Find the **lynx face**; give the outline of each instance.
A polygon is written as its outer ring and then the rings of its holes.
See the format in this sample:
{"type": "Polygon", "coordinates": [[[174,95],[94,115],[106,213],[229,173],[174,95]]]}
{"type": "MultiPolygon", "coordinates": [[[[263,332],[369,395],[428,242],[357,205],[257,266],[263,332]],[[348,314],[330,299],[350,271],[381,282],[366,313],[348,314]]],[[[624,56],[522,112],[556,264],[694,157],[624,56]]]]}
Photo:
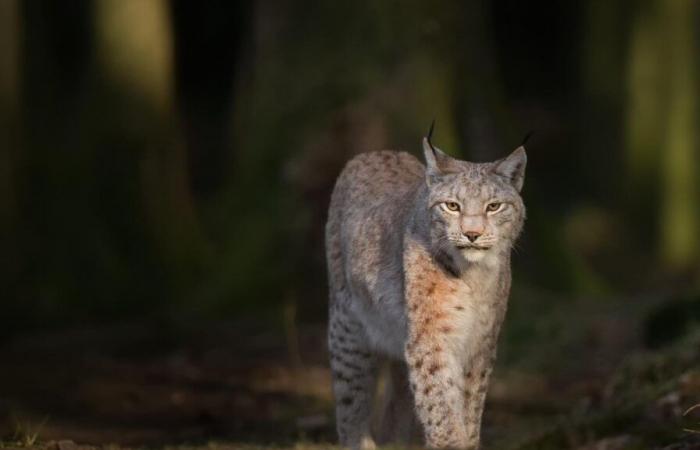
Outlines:
{"type": "Polygon", "coordinates": [[[468,262],[493,261],[500,252],[509,251],[521,231],[525,215],[525,209],[519,192],[522,187],[526,162],[525,150],[521,147],[505,159],[491,163],[472,163],[451,158],[424,141],[427,165],[426,180],[429,189],[428,204],[431,214],[431,235],[433,250],[463,257],[468,262]]]}

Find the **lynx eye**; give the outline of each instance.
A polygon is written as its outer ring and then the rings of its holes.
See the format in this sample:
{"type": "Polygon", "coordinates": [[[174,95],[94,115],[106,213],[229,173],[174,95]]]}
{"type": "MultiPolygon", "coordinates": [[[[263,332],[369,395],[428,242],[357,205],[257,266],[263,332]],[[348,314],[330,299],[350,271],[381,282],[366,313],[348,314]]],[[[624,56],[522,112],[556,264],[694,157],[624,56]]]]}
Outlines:
{"type": "Polygon", "coordinates": [[[452,212],[456,212],[460,210],[460,207],[458,203],[454,202],[445,202],[443,205],[447,210],[452,212]]]}
{"type": "Polygon", "coordinates": [[[486,207],[486,211],[489,212],[493,212],[497,211],[501,208],[502,204],[503,203],[497,202],[491,202],[493,203],[489,203],[486,207]]]}

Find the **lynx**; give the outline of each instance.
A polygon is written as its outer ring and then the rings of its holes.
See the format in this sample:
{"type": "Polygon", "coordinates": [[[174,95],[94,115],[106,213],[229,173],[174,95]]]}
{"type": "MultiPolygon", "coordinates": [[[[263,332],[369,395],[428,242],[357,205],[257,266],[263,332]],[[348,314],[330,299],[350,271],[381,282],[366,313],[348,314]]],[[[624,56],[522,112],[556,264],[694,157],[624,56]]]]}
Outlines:
{"type": "Polygon", "coordinates": [[[432,129],[422,141],[426,166],[406,152],[381,151],[361,154],[349,161],[339,176],[332,195],[326,229],[326,245],[330,292],[328,340],[336,410],[337,431],[341,445],[354,449],[370,449],[384,442],[408,443],[415,434],[422,435],[428,448],[479,448],[481,420],[488,383],[496,355],[497,338],[505,314],[511,281],[510,251],[524,223],[525,210],[521,195],[527,156],[523,144],[506,158],[491,163],[473,163],[452,158],[431,144],[432,129]],[[390,368],[381,423],[374,438],[369,433],[379,368],[386,361],[390,368]]]}

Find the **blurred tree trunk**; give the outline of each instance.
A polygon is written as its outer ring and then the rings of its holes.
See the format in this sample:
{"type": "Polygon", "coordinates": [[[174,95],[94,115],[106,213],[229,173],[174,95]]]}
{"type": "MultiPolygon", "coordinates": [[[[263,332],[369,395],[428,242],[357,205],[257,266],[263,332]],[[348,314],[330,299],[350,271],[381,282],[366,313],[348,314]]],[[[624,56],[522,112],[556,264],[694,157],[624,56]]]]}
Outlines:
{"type": "Polygon", "coordinates": [[[663,138],[663,160],[661,169],[662,189],[661,229],[662,233],[661,248],[663,259],[669,267],[677,269],[688,268],[700,256],[700,219],[698,215],[700,207],[698,180],[700,166],[698,126],[700,122],[698,111],[699,79],[698,74],[699,34],[697,30],[699,6],[696,0],[678,0],[659,2],[665,40],[663,49],[668,55],[668,63],[663,66],[668,72],[668,107],[665,114],[660,119],[665,127],[663,138]]]}
{"type": "MultiPolygon", "coordinates": [[[[638,203],[631,205],[633,218],[640,223],[652,223],[657,214],[656,202],[659,177],[660,151],[665,125],[663,118],[666,107],[665,102],[667,81],[665,78],[662,36],[657,12],[652,4],[646,3],[636,12],[629,42],[627,69],[626,142],[626,197],[638,203]]],[[[643,234],[641,238],[645,239],[652,233],[653,229],[637,230],[643,234]]]]}
{"type": "Polygon", "coordinates": [[[14,251],[15,241],[11,236],[15,227],[16,213],[15,163],[18,151],[18,130],[20,79],[20,12],[17,0],[5,0],[0,3],[0,246],[3,250],[0,262],[0,276],[5,277],[7,270],[11,269],[15,258],[14,251]]]}
{"type": "Polygon", "coordinates": [[[211,0],[204,2],[193,2],[189,0],[172,0],[175,52],[176,95],[188,151],[191,182],[194,196],[205,199],[217,194],[225,184],[228,166],[233,160],[234,151],[229,144],[228,128],[231,118],[235,80],[246,66],[244,57],[245,49],[244,44],[250,40],[250,24],[253,2],[232,2],[228,0],[211,0]]]}
{"type": "Polygon", "coordinates": [[[18,2],[14,0],[0,1],[0,226],[3,234],[10,228],[15,216],[14,158],[17,147],[17,125],[19,101],[19,67],[20,57],[19,36],[20,20],[18,2]]]}
{"type": "MultiPolygon", "coordinates": [[[[636,15],[630,42],[628,70],[627,141],[627,174],[630,197],[639,199],[637,205],[632,205],[636,218],[652,219],[658,217],[659,251],[662,261],[670,270],[681,270],[688,268],[700,256],[700,219],[698,215],[700,200],[697,183],[699,169],[697,124],[699,120],[697,100],[698,90],[698,35],[694,25],[698,11],[698,3],[691,0],[666,2],[658,0],[645,3],[636,15]]],[[[649,222],[651,220],[635,220],[634,224],[649,222]]]]}
{"type": "Polygon", "coordinates": [[[119,114],[113,120],[123,122],[117,125],[127,127],[140,142],[133,143],[143,151],[139,157],[142,198],[153,236],[159,244],[167,263],[172,265],[176,272],[186,271],[202,263],[208,252],[207,244],[201,231],[190,186],[186,148],[178,126],[174,97],[174,54],[169,3],[165,0],[98,0],[95,5],[96,54],[101,71],[109,86],[116,94],[112,100],[117,102],[119,114]]]}
{"type": "Polygon", "coordinates": [[[625,57],[627,53],[626,42],[630,27],[629,14],[634,11],[634,5],[620,0],[583,2],[583,10],[584,23],[581,42],[576,44],[581,54],[582,94],[579,123],[581,148],[580,157],[576,162],[590,190],[599,198],[617,203],[619,199],[611,197],[610,192],[619,192],[621,181],[618,175],[620,168],[624,163],[615,149],[619,148],[625,137],[620,131],[625,98],[623,94],[625,85],[625,57]],[[591,164],[591,161],[604,161],[604,164],[591,164]]]}
{"type": "Polygon", "coordinates": [[[485,0],[461,1],[453,20],[454,29],[450,31],[457,39],[454,45],[452,57],[454,69],[455,112],[460,140],[466,156],[475,161],[489,161],[503,156],[510,150],[507,146],[513,146],[512,119],[507,113],[507,109],[502,90],[502,79],[497,62],[494,42],[492,17],[489,2],[485,0]]]}

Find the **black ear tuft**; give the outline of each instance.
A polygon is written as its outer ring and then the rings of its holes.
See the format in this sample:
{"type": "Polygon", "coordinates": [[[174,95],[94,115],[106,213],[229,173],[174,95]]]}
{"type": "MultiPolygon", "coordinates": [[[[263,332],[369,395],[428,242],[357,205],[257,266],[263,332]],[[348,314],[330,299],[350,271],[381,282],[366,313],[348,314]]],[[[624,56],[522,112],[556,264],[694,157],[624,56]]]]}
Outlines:
{"type": "Polygon", "coordinates": [[[531,129],[525,136],[522,141],[521,146],[525,146],[528,141],[532,136],[534,133],[533,129],[532,131],[531,129]]]}
{"type": "Polygon", "coordinates": [[[431,149],[435,152],[435,150],[432,144],[432,137],[434,130],[435,123],[435,119],[433,117],[428,133],[426,137],[428,143],[431,149]]]}

